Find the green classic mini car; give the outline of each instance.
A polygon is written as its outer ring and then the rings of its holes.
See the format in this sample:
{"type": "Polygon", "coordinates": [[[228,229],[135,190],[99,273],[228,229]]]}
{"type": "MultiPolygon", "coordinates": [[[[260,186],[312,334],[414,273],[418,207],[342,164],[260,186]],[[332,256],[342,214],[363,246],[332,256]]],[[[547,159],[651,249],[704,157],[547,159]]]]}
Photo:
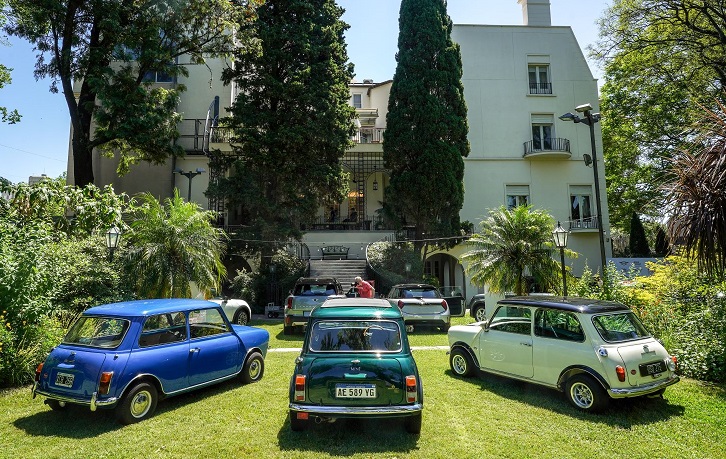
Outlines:
{"type": "Polygon", "coordinates": [[[328,300],[312,311],[300,355],[296,360],[296,366],[290,382],[289,395],[290,424],[293,431],[303,430],[311,422],[332,422],[339,418],[360,417],[366,418],[387,417],[403,417],[406,429],[410,433],[420,433],[423,404],[423,391],[416,364],[412,355],[400,310],[384,299],[336,298],[328,300]]]}

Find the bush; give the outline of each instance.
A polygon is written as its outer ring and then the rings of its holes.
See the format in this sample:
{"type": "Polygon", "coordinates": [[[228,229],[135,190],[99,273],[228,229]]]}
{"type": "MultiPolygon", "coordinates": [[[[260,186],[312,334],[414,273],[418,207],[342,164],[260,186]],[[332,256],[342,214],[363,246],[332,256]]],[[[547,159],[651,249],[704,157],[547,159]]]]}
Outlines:
{"type": "Polygon", "coordinates": [[[231,280],[234,297],[246,300],[251,306],[254,313],[262,313],[267,302],[273,300],[272,296],[277,296],[280,302],[284,300],[284,295],[291,290],[299,277],[305,276],[307,269],[307,263],[294,255],[284,250],[279,250],[272,258],[271,264],[275,264],[275,273],[273,274],[267,269],[251,273],[245,270],[238,270],[236,276],[231,280]]]}

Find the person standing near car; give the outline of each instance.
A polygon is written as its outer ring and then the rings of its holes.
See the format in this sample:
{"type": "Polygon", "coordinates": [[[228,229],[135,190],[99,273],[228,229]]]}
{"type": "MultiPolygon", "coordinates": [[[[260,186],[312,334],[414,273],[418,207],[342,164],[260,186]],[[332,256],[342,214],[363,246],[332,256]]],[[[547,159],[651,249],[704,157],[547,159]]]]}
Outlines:
{"type": "Polygon", "coordinates": [[[364,298],[373,298],[373,294],[374,290],[372,285],[359,276],[355,278],[356,287],[358,291],[359,297],[364,298]]]}

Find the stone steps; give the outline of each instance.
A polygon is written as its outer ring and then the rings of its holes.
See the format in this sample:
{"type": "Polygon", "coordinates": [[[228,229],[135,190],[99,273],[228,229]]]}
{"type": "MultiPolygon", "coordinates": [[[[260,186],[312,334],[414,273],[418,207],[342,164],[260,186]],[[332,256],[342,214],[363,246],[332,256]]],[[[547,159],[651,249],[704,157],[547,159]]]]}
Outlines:
{"type": "Polygon", "coordinates": [[[356,276],[360,276],[366,278],[366,260],[310,260],[310,277],[333,277],[337,279],[343,287],[344,291],[347,291],[351,283],[353,283],[356,276]]]}

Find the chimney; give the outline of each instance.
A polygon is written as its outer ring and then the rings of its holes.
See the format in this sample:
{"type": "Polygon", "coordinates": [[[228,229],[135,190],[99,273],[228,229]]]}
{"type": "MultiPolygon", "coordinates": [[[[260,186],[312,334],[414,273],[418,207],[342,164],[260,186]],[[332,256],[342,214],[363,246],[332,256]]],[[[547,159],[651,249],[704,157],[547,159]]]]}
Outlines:
{"type": "Polygon", "coordinates": [[[523,25],[528,26],[551,26],[550,4],[550,0],[517,0],[522,7],[523,19],[523,25]]]}

